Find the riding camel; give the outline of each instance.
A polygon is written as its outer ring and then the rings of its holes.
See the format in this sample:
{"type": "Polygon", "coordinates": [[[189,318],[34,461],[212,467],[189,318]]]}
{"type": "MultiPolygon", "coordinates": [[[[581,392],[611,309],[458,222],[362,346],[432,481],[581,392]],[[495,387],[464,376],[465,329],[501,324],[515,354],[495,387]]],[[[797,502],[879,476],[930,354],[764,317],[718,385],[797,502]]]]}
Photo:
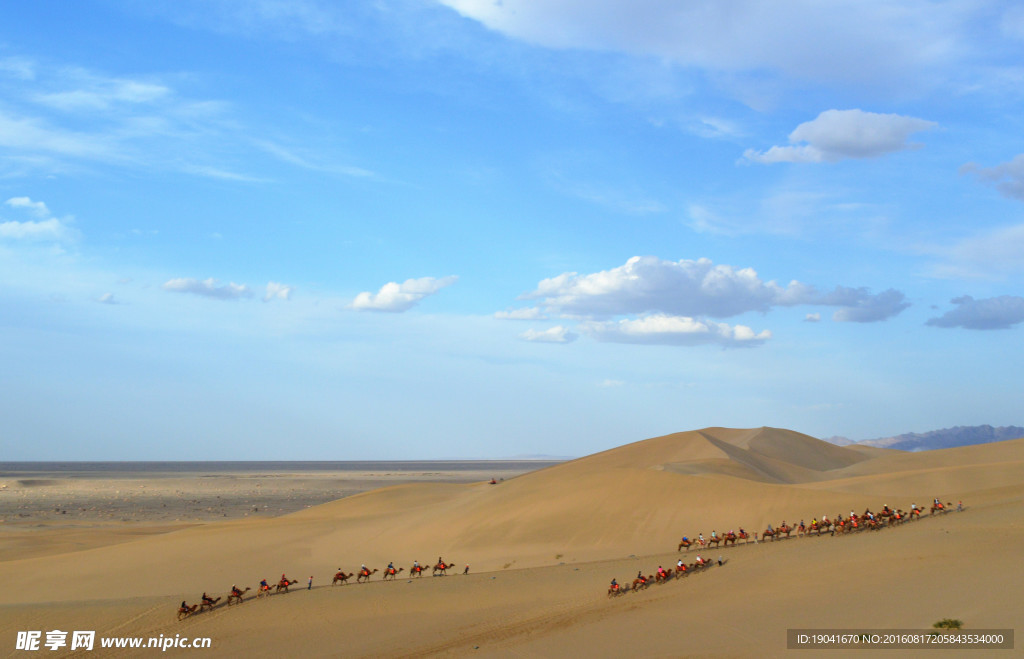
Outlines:
{"type": "Polygon", "coordinates": [[[181,620],[195,613],[199,606],[199,604],[195,604],[191,606],[187,606],[179,607],[177,615],[177,619],[181,620]]]}
{"type": "Polygon", "coordinates": [[[770,528],[761,533],[762,539],[763,540],[770,538],[773,542],[775,539],[776,534],[779,532],[770,528]]]}
{"type": "Polygon", "coordinates": [[[613,586],[609,586],[608,591],[608,597],[612,597],[617,596],[623,594],[628,591],[628,586],[624,587],[617,585],[613,586]]]}
{"type": "Polygon", "coordinates": [[[708,547],[713,546],[717,547],[721,541],[721,538],[717,536],[713,536],[707,539],[707,543],[708,547]]]}
{"type": "Polygon", "coordinates": [[[745,545],[748,541],[749,542],[750,537],[748,533],[744,531],[741,531],[737,536],[738,539],[742,539],[745,541],[745,545]]]}
{"type": "Polygon", "coordinates": [[[204,597],[200,607],[200,611],[206,610],[207,608],[212,609],[221,598],[222,597],[212,598],[208,597],[204,597]]]}
{"type": "Polygon", "coordinates": [[[454,562],[445,564],[444,562],[436,564],[433,568],[433,572],[432,576],[437,576],[439,571],[442,576],[446,575],[446,570],[451,568],[455,566],[454,562]]]}
{"type": "Polygon", "coordinates": [[[672,570],[664,570],[655,574],[655,582],[659,584],[664,583],[671,579],[673,576],[672,570]]]}
{"type": "Polygon", "coordinates": [[[728,547],[732,543],[734,547],[738,537],[734,532],[728,532],[723,538],[723,542],[724,546],[728,547]]]}
{"type": "Polygon", "coordinates": [[[776,534],[780,535],[784,535],[788,538],[793,529],[793,527],[785,524],[776,529],[776,534]]]}
{"type": "Polygon", "coordinates": [[[644,589],[648,587],[651,578],[647,577],[638,577],[632,581],[631,587],[633,591],[640,589],[644,589]]]}
{"type": "Polygon", "coordinates": [[[376,567],[371,571],[367,568],[360,570],[357,577],[357,583],[361,583],[364,578],[368,582],[373,574],[377,573],[379,571],[376,567]]]}
{"type": "Polygon", "coordinates": [[[239,604],[243,602],[243,595],[251,589],[250,587],[246,587],[243,591],[237,588],[232,588],[232,592],[228,595],[227,602],[228,606],[232,605],[236,599],[239,604]]]}
{"type": "Polygon", "coordinates": [[[348,579],[356,573],[349,573],[347,574],[339,568],[339,570],[334,576],[332,582],[332,586],[337,584],[339,581],[344,585],[346,584],[348,579]]]}
{"type": "Polygon", "coordinates": [[[410,576],[421,577],[425,569],[422,565],[416,565],[410,568],[410,576]]]}
{"type": "Polygon", "coordinates": [[[257,598],[267,597],[271,595],[271,586],[267,585],[265,586],[261,585],[257,592],[257,598]]]}
{"type": "Polygon", "coordinates": [[[677,551],[681,551],[685,547],[689,552],[689,549],[694,542],[688,539],[689,538],[684,537],[680,542],[678,546],[677,551]]]}
{"type": "Polygon", "coordinates": [[[400,567],[396,569],[392,567],[385,570],[383,577],[385,581],[389,579],[394,580],[398,574],[400,573],[405,569],[400,567]]]}
{"type": "Polygon", "coordinates": [[[948,504],[945,505],[940,502],[939,504],[935,505],[933,504],[930,509],[930,515],[934,515],[938,513],[942,513],[947,512],[948,508],[947,509],[946,505],[952,505],[948,504]]]}
{"type": "Polygon", "coordinates": [[[289,590],[289,586],[298,583],[297,580],[281,580],[276,586],[276,593],[280,593],[282,590],[287,593],[289,590]]]}

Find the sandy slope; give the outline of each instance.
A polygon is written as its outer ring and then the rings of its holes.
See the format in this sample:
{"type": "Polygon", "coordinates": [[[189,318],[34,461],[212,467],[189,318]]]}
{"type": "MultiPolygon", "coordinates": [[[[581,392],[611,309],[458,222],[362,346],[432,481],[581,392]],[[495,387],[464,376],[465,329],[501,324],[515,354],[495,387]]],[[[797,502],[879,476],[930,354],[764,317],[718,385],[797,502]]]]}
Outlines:
{"type": "Polygon", "coordinates": [[[371,491],[282,517],[209,524],[74,553],[0,562],[6,588],[0,591],[0,636],[11,650],[17,629],[96,628],[100,633],[211,636],[220,654],[281,656],[291,649],[318,656],[388,656],[447,653],[505,656],[647,656],[784,654],[786,627],[926,627],[942,617],[958,617],[973,627],[1011,627],[1020,616],[1019,594],[1024,578],[1018,566],[1024,531],[1024,440],[915,454],[837,447],[797,433],[775,429],[734,430],[714,428],[646,440],[515,478],[498,485],[411,484],[371,491]],[[729,560],[725,567],[610,601],[603,590],[612,575],[622,580],[673,562],[679,535],[740,527],[761,531],[766,524],[890,505],[928,504],[933,496],[964,501],[970,509],[880,532],[840,538],[806,538],[713,551],[729,560]],[[277,579],[283,570],[303,585],[311,573],[317,587],[205,613],[178,624],[172,615],[180,599],[195,601],[203,590],[223,595],[231,583],[254,586],[260,578],[277,579]],[[381,568],[390,560],[407,569],[414,558],[427,565],[438,556],[473,567],[471,575],[413,580],[334,587],[326,585],[337,567],[352,571],[361,563],[381,568]]]}

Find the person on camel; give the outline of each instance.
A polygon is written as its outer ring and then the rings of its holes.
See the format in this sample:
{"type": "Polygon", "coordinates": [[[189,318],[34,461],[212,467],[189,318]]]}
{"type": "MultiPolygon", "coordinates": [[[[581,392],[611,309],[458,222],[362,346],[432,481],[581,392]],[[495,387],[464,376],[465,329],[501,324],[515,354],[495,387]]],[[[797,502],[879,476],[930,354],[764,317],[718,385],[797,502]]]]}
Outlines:
{"type": "Polygon", "coordinates": [[[389,563],[385,573],[389,574],[392,574],[395,570],[393,563],[393,561],[389,563]]]}
{"type": "Polygon", "coordinates": [[[611,589],[616,591],[619,589],[619,585],[614,577],[611,582],[610,587],[611,589]]]}
{"type": "Polygon", "coordinates": [[[204,604],[212,604],[214,599],[210,597],[204,592],[202,596],[202,600],[204,604]]]}
{"type": "Polygon", "coordinates": [[[265,578],[261,580],[260,585],[260,589],[266,591],[264,590],[269,590],[269,586],[267,581],[265,578]]]}

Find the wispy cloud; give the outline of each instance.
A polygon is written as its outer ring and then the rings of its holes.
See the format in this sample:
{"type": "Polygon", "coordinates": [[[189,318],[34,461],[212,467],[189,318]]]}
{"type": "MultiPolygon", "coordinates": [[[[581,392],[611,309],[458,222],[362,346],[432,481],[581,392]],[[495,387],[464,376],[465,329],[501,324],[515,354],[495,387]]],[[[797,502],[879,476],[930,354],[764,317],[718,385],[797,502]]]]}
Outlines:
{"type": "Polygon", "coordinates": [[[70,216],[59,218],[53,217],[45,203],[40,201],[33,201],[28,197],[14,197],[5,201],[5,205],[16,211],[26,213],[38,219],[0,221],[0,238],[5,239],[23,241],[47,241],[62,242],[77,239],[78,233],[69,225],[74,219],[70,216]]]}
{"type": "Polygon", "coordinates": [[[201,280],[189,278],[176,278],[166,282],[161,286],[166,291],[192,294],[222,300],[234,300],[251,297],[253,292],[246,286],[237,284],[233,282],[223,284],[212,278],[201,280]]]}
{"type": "Polygon", "coordinates": [[[555,326],[545,330],[536,330],[530,329],[519,335],[521,339],[532,342],[551,343],[569,343],[577,339],[578,335],[570,331],[567,327],[561,326],[555,326]]]}
{"type": "Polygon", "coordinates": [[[267,284],[265,293],[262,299],[265,302],[276,300],[281,300],[288,301],[295,289],[291,286],[272,281],[267,284]]]}
{"type": "Polygon", "coordinates": [[[768,330],[757,332],[746,326],[705,321],[688,317],[653,314],[634,319],[601,322],[591,321],[581,323],[580,329],[599,341],[638,344],[690,346],[709,344],[717,344],[728,347],[750,347],[759,345],[770,339],[772,335],[768,330]]]}

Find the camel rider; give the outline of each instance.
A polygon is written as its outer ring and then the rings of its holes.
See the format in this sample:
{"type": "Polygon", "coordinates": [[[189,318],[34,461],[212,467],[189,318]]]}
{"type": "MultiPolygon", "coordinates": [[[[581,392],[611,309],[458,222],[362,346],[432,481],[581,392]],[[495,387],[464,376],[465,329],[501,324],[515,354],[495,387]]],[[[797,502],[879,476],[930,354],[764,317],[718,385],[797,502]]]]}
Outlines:
{"type": "Polygon", "coordinates": [[[437,563],[438,566],[445,566],[446,564],[443,560],[441,556],[439,556],[437,563]]]}
{"type": "Polygon", "coordinates": [[[240,595],[241,593],[240,589],[236,586],[238,585],[233,584],[231,590],[233,595],[240,595]]]}
{"type": "Polygon", "coordinates": [[[768,527],[768,531],[771,533],[774,533],[774,530],[771,524],[769,523],[768,527]]]}
{"type": "Polygon", "coordinates": [[[615,578],[613,578],[611,582],[610,587],[614,590],[618,590],[619,586],[615,578]]]}
{"type": "Polygon", "coordinates": [[[415,569],[420,567],[418,561],[415,561],[414,559],[413,568],[415,569]]]}
{"type": "Polygon", "coordinates": [[[393,561],[391,562],[389,562],[387,569],[388,573],[390,573],[394,571],[393,561]]]}
{"type": "Polygon", "coordinates": [[[659,576],[665,577],[665,571],[662,566],[659,565],[657,572],[659,576]]]}
{"type": "Polygon", "coordinates": [[[714,530],[713,529],[711,536],[712,539],[716,539],[717,537],[716,531],[714,530]]]}
{"type": "Polygon", "coordinates": [[[260,583],[260,588],[263,590],[268,590],[269,586],[266,579],[264,578],[260,583]]]}
{"type": "Polygon", "coordinates": [[[703,532],[699,533],[699,543],[702,545],[704,545],[704,537],[702,533],[703,532]]]}
{"type": "Polygon", "coordinates": [[[202,601],[205,603],[212,603],[214,600],[210,597],[204,592],[202,596],[202,601]]]}
{"type": "Polygon", "coordinates": [[[182,610],[187,610],[188,608],[185,600],[183,600],[180,608],[182,610]]]}
{"type": "Polygon", "coordinates": [[[360,572],[363,573],[369,573],[369,571],[366,565],[365,564],[361,564],[361,568],[360,572]]]}
{"type": "Polygon", "coordinates": [[[683,568],[684,564],[681,558],[677,562],[677,568],[683,568]]]}

